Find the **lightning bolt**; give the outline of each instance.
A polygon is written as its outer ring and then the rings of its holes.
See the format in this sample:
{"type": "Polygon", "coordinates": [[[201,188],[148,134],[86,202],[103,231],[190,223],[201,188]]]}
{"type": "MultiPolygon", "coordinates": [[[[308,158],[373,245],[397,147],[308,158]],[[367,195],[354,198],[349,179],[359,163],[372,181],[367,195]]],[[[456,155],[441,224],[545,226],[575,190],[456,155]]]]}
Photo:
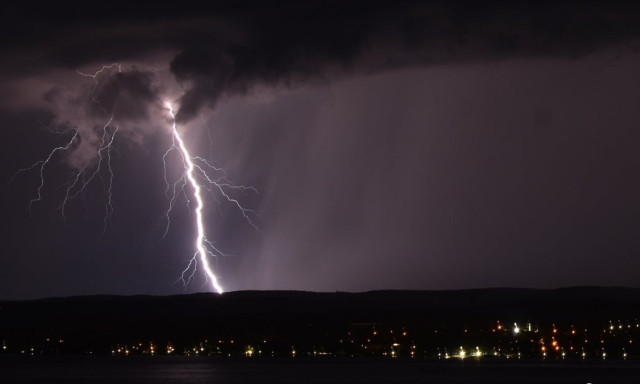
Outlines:
{"type": "Polygon", "coordinates": [[[257,229],[250,216],[255,215],[254,211],[243,207],[238,200],[230,196],[225,189],[240,190],[258,192],[254,187],[232,184],[223,169],[215,166],[201,157],[191,155],[185,145],[183,140],[178,131],[174,112],[170,103],[166,104],[172,119],[172,144],[163,157],[165,168],[165,180],[167,187],[166,194],[172,187],[173,193],[170,199],[169,208],[167,212],[167,232],[170,224],[170,213],[175,204],[178,187],[182,190],[189,202],[185,189],[186,184],[190,185],[192,192],[192,196],[195,201],[195,221],[197,232],[195,244],[196,251],[181,275],[181,279],[185,285],[193,278],[199,262],[202,266],[206,276],[212,287],[217,293],[223,293],[223,289],[212,269],[209,261],[209,257],[227,256],[206,238],[205,231],[205,226],[202,212],[204,205],[201,193],[203,187],[200,182],[204,181],[208,185],[215,189],[229,202],[236,206],[248,223],[257,229]],[[184,170],[181,177],[171,186],[166,177],[166,158],[172,150],[177,150],[184,165],[184,170]],[[204,167],[220,174],[219,178],[213,178],[209,175],[204,167]],[[196,164],[194,160],[202,164],[196,164]]]}
{"type": "MultiPolygon", "coordinates": [[[[178,279],[186,286],[193,280],[199,267],[204,270],[205,278],[215,292],[223,293],[224,291],[212,269],[210,260],[227,255],[206,238],[205,220],[203,216],[204,202],[202,195],[203,189],[220,196],[227,202],[235,206],[250,225],[258,230],[251,217],[258,217],[256,212],[246,208],[234,196],[236,192],[258,192],[254,187],[234,184],[229,180],[225,171],[200,156],[193,156],[187,148],[178,129],[172,105],[167,102],[166,107],[172,120],[171,131],[172,143],[163,156],[164,176],[166,187],[165,194],[169,200],[169,206],[166,212],[167,225],[164,236],[169,232],[171,213],[181,192],[189,205],[195,200],[195,224],[196,228],[195,251],[178,279]],[[167,161],[170,154],[176,151],[183,166],[182,174],[175,182],[170,183],[167,174],[167,161]]],[[[113,114],[109,114],[93,96],[92,101],[102,109],[107,117],[102,127],[101,139],[96,145],[95,161],[90,165],[74,171],[66,185],[65,195],[58,207],[62,217],[65,218],[65,211],[70,201],[81,195],[96,178],[100,178],[105,186],[106,199],[103,234],[106,232],[108,220],[114,211],[112,200],[112,190],[114,179],[114,173],[111,166],[111,153],[116,135],[120,129],[113,114]]],[[[45,170],[57,154],[71,151],[81,144],[83,138],[79,129],[75,129],[72,136],[66,144],[53,148],[45,158],[17,172],[11,180],[21,173],[35,169],[39,169],[40,181],[35,195],[29,202],[30,213],[34,203],[43,200],[43,191],[45,187],[45,170]]],[[[116,64],[106,65],[94,73],[76,72],[81,76],[91,78],[94,83],[93,91],[101,86],[100,77],[122,72],[122,65],[116,64]]]]}

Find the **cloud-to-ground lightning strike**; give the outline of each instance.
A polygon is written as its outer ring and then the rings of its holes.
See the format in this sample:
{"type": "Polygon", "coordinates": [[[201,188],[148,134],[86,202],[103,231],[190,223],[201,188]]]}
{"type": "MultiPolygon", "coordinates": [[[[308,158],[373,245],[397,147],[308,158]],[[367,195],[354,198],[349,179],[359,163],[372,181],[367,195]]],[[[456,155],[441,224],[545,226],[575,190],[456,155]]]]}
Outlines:
{"type": "MultiPolygon", "coordinates": [[[[195,170],[196,168],[192,160],[192,157],[185,146],[183,141],[177,130],[177,126],[172,107],[170,104],[166,105],[173,120],[172,130],[173,138],[178,145],[178,149],[184,162],[185,168],[185,175],[189,182],[193,190],[193,195],[196,201],[196,208],[195,208],[197,232],[196,245],[197,250],[182,275],[183,281],[185,275],[191,269],[192,263],[194,266],[193,271],[194,273],[198,255],[206,275],[215,291],[219,293],[223,293],[223,289],[220,285],[216,276],[211,269],[208,258],[209,255],[216,256],[214,251],[220,253],[206,238],[204,231],[203,217],[202,216],[203,203],[201,195],[201,187],[196,179],[195,170]]],[[[189,278],[191,280],[192,274],[189,278]]]]}
{"type": "MultiPolygon", "coordinates": [[[[240,211],[249,224],[256,228],[249,215],[256,213],[251,210],[244,208],[237,199],[233,198],[226,192],[225,188],[257,191],[252,187],[232,184],[228,179],[223,169],[216,167],[206,160],[198,156],[192,156],[186,147],[183,140],[178,131],[175,116],[171,104],[167,103],[166,106],[172,119],[172,144],[163,157],[166,172],[166,157],[173,149],[178,151],[183,162],[184,171],[180,179],[173,184],[173,194],[170,199],[169,208],[167,212],[167,232],[170,224],[169,217],[175,201],[178,185],[188,198],[184,189],[188,182],[193,192],[193,197],[196,201],[195,218],[197,233],[195,244],[196,251],[183,271],[180,279],[186,284],[193,278],[199,260],[204,270],[205,274],[213,289],[219,293],[223,293],[223,289],[220,284],[210,265],[209,257],[226,256],[214,244],[207,239],[205,232],[205,227],[202,212],[204,205],[201,193],[202,187],[199,181],[199,177],[209,185],[214,187],[229,202],[235,205],[240,211]],[[194,160],[201,162],[204,166],[222,174],[216,179],[210,177],[202,166],[195,164],[194,160]]],[[[165,171],[165,180],[168,192],[171,187],[166,178],[165,171]]]]}
{"type": "MultiPolygon", "coordinates": [[[[212,269],[210,259],[226,255],[206,238],[205,219],[203,213],[205,203],[202,196],[203,189],[217,192],[223,199],[237,208],[250,225],[257,229],[251,217],[257,214],[253,211],[245,208],[230,192],[234,190],[258,192],[254,187],[233,184],[227,177],[225,171],[200,156],[192,156],[178,130],[176,119],[171,104],[167,103],[164,106],[168,111],[172,121],[171,132],[171,144],[162,158],[165,172],[166,194],[169,199],[169,206],[166,213],[167,225],[164,235],[167,235],[171,223],[170,216],[181,190],[188,204],[195,199],[195,221],[196,229],[195,252],[189,260],[187,266],[180,275],[180,280],[186,285],[193,280],[198,267],[203,268],[206,280],[214,291],[222,293],[223,289],[212,269]],[[174,182],[172,188],[167,177],[167,158],[173,151],[177,152],[184,168],[178,180],[174,182]]],[[[101,178],[106,186],[106,201],[103,233],[106,232],[108,220],[114,210],[112,199],[112,188],[114,180],[114,173],[111,166],[111,152],[115,137],[119,130],[118,119],[113,113],[106,110],[91,93],[91,100],[105,113],[105,122],[94,128],[94,132],[101,128],[101,137],[95,144],[95,157],[90,165],[84,165],[75,170],[68,182],[62,203],[57,207],[65,219],[65,210],[70,201],[82,194],[96,177],[101,178]],[[107,177],[102,176],[107,171],[107,177]]],[[[71,138],[66,144],[54,148],[47,157],[26,168],[19,170],[15,175],[34,169],[39,169],[40,181],[35,197],[30,200],[30,211],[33,204],[42,200],[45,186],[45,169],[59,153],[72,152],[87,140],[80,129],[75,128],[71,138]]],[[[77,71],[81,76],[90,78],[94,81],[93,92],[101,85],[101,77],[124,72],[120,64],[105,65],[93,75],[77,71]]]]}

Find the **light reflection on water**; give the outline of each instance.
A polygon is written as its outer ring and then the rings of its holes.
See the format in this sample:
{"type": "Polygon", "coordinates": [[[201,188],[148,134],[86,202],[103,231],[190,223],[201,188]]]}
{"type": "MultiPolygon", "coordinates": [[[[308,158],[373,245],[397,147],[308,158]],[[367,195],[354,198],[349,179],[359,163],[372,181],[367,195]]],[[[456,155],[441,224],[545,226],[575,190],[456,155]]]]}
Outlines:
{"type": "Polygon", "coordinates": [[[593,361],[589,362],[553,362],[527,361],[523,362],[459,361],[452,362],[367,359],[320,359],[262,358],[254,359],[194,357],[130,357],[122,358],[91,356],[0,356],[0,383],[152,383],[156,384],[169,383],[392,383],[580,383],[636,383],[640,373],[640,361],[612,362],[593,361]]]}

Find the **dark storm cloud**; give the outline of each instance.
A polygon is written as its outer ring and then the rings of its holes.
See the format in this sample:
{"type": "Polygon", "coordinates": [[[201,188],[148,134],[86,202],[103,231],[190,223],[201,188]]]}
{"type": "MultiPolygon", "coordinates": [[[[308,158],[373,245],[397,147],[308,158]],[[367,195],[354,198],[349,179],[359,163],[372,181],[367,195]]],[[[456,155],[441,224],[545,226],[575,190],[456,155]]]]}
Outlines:
{"type": "MultiPolygon", "coordinates": [[[[259,84],[291,86],[311,80],[324,79],[355,72],[367,72],[404,66],[426,65],[519,57],[544,56],[577,57],[591,52],[608,44],[629,42],[640,35],[640,6],[629,2],[608,4],[583,2],[540,2],[532,3],[510,2],[401,2],[371,4],[351,3],[299,2],[242,14],[239,23],[246,36],[242,43],[208,49],[187,50],[178,55],[170,66],[179,81],[189,80],[190,85],[181,100],[182,107],[178,115],[182,121],[194,117],[203,105],[212,105],[225,93],[242,93],[259,84]]],[[[201,39],[200,47],[208,47],[207,39],[201,39]]]]}
{"type": "Polygon", "coordinates": [[[82,4],[29,9],[4,4],[4,45],[12,48],[30,45],[44,52],[43,61],[71,67],[113,61],[139,59],[162,52],[176,52],[170,70],[185,87],[177,119],[184,121],[192,119],[203,106],[213,106],[223,95],[243,93],[260,84],[290,86],[312,80],[321,81],[345,74],[409,66],[536,56],[579,57],[609,45],[631,43],[640,36],[640,3],[628,1],[548,1],[532,2],[510,1],[386,1],[381,2],[293,1],[269,2],[253,1],[191,2],[176,10],[174,4],[131,4],[115,1],[98,10],[82,4]],[[26,27],[13,21],[21,13],[28,14],[26,27]]]}

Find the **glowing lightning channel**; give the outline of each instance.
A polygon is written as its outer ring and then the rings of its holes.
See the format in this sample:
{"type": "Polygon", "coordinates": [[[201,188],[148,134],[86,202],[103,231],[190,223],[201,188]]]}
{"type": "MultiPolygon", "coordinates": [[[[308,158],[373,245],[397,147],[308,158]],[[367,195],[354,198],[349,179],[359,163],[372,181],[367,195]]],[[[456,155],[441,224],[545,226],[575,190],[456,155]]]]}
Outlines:
{"type": "MultiPolygon", "coordinates": [[[[175,116],[171,105],[167,104],[168,109],[173,121],[172,130],[173,138],[178,145],[178,149],[185,164],[185,173],[187,178],[193,189],[193,196],[196,201],[196,209],[195,207],[197,232],[196,245],[197,250],[184,271],[182,276],[183,282],[185,274],[191,269],[191,266],[196,264],[198,256],[206,274],[216,292],[222,294],[223,290],[211,268],[208,259],[208,255],[216,256],[207,246],[212,247],[216,251],[221,254],[206,238],[204,232],[204,228],[202,215],[203,203],[201,195],[201,187],[196,178],[195,173],[196,167],[193,162],[190,154],[185,146],[183,141],[177,130],[175,116]]],[[[193,276],[193,272],[189,277],[189,281],[193,276]]]]}

